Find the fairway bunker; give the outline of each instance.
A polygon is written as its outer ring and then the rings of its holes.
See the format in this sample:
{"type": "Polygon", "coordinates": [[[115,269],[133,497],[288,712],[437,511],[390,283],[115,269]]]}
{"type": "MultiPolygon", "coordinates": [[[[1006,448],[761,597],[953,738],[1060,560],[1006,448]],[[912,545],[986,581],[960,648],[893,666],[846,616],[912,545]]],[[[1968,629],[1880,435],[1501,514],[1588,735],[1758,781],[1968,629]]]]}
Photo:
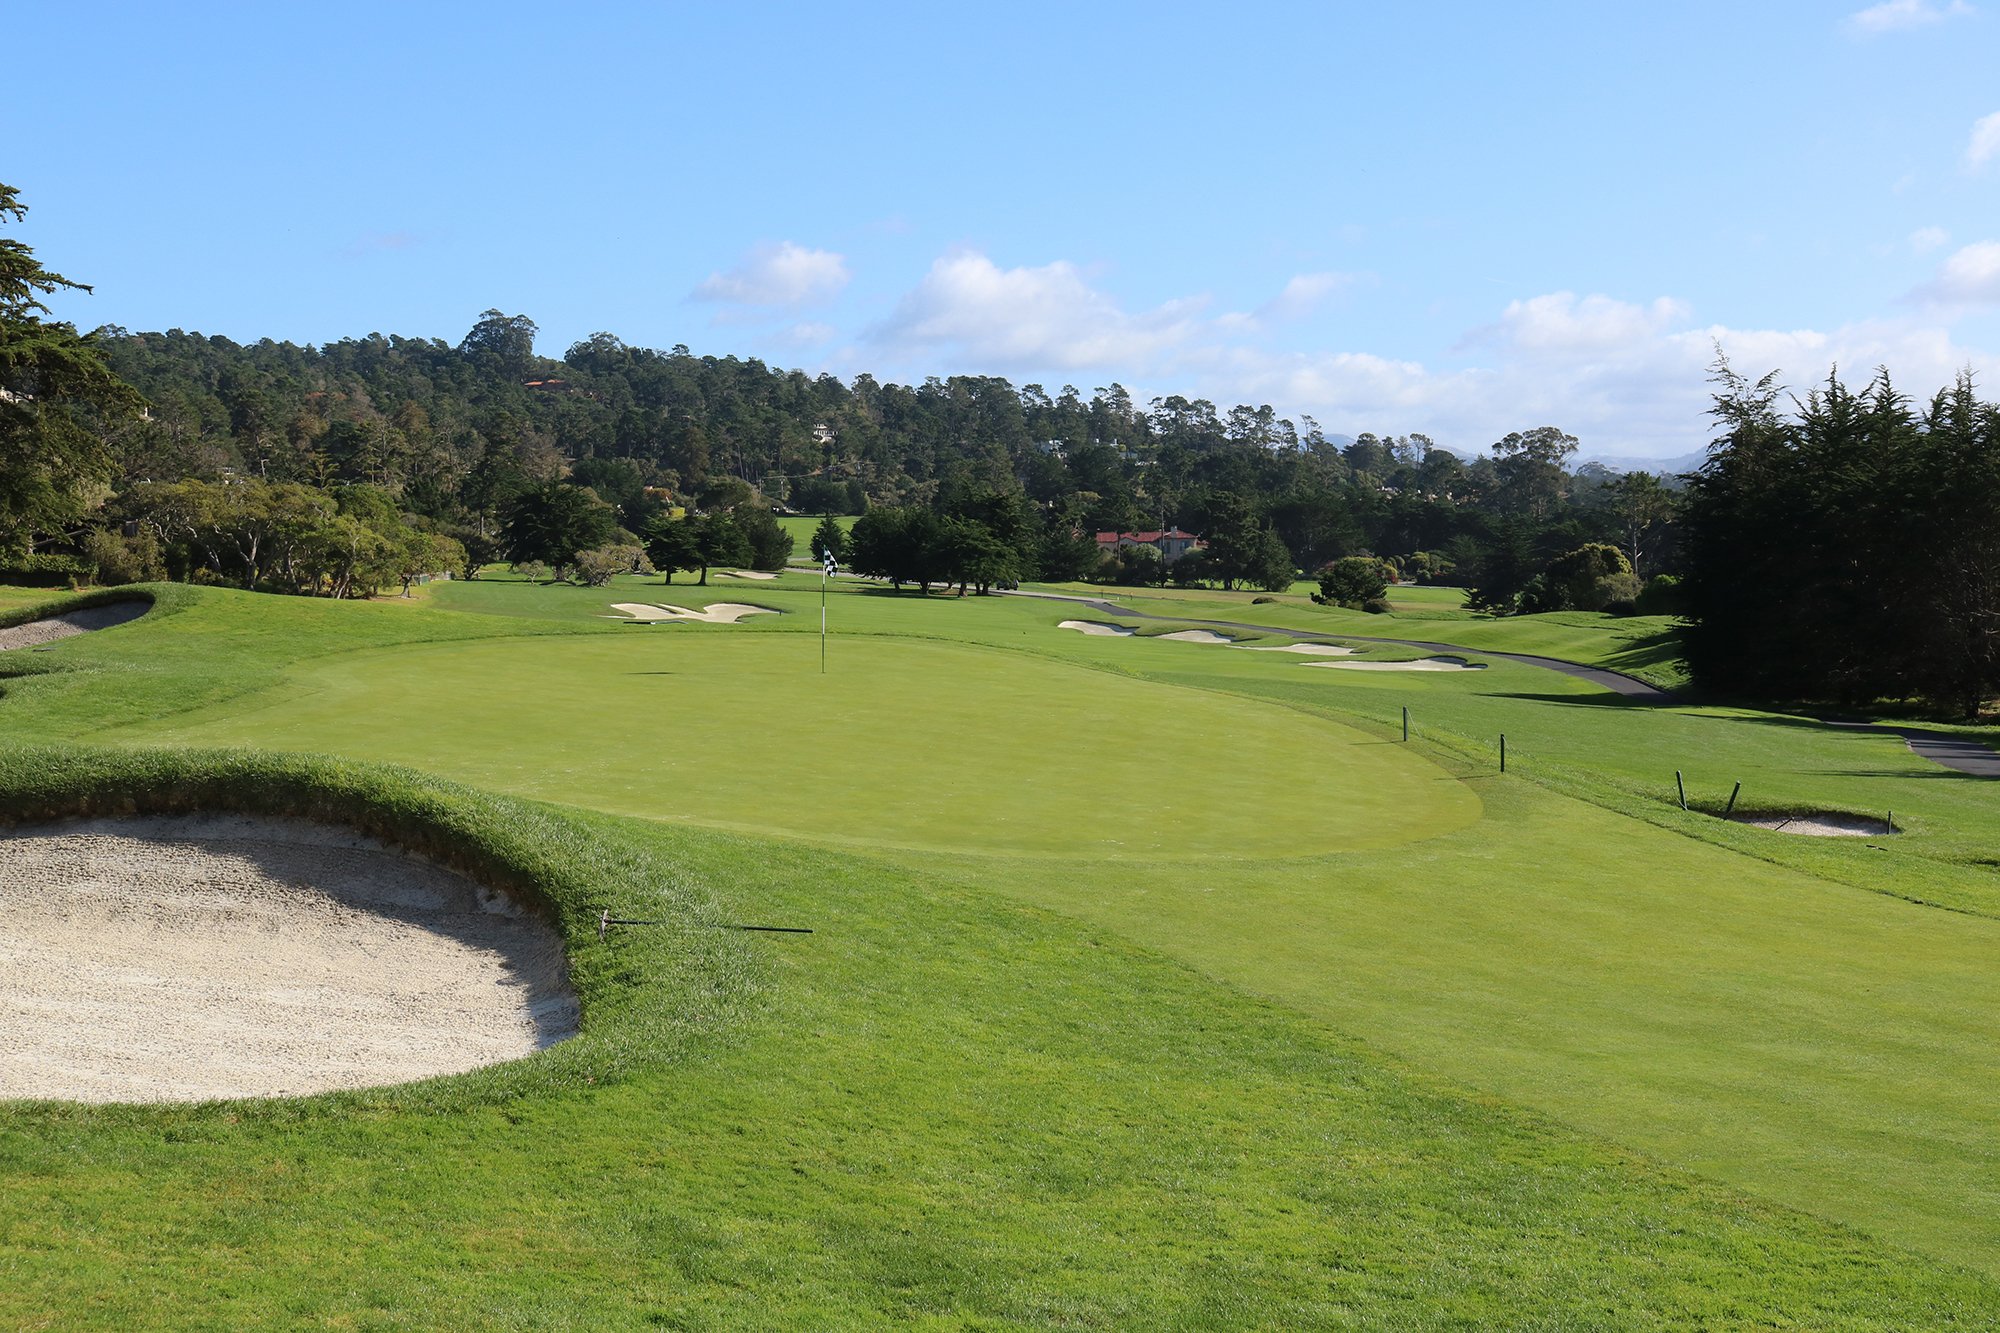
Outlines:
{"type": "Polygon", "coordinates": [[[1305,643],[1301,644],[1269,645],[1234,645],[1245,651],[1290,653],[1294,654],[1316,656],[1348,656],[1360,651],[1353,648],[1327,644],[1305,643]]]}
{"type": "Polygon", "coordinates": [[[773,572],[738,570],[724,572],[722,576],[741,579],[761,581],[768,581],[778,579],[778,574],[773,572]]]}
{"type": "Polygon", "coordinates": [[[1116,637],[1129,637],[1137,632],[1127,627],[1107,623],[1075,620],[1066,620],[1059,623],[1058,627],[1075,631],[1091,636],[1116,637]]]}
{"type": "Polygon", "coordinates": [[[1901,832],[1885,819],[1834,812],[1809,812],[1792,815],[1734,815],[1728,817],[1730,822],[1798,836],[1823,837],[1880,837],[1894,836],[1901,832]]]}
{"type": "Polygon", "coordinates": [[[152,609],[151,601],[132,599],[83,608],[0,630],[0,651],[39,645],[85,633],[109,628],[136,620],[152,609]]]}
{"type": "Polygon", "coordinates": [[[1452,657],[1431,657],[1405,661],[1340,662],[1311,662],[1303,665],[1319,668],[1355,671],[1415,672],[1445,672],[1487,669],[1484,663],[1475,663],[1452,657]]]}
{"type": "Polygon", "coordinates": [[[425,861],[346,831],[308,823],[216,815],[71,822],[0,833],[0,1097],[106,1102],[157,1102],[283,1096],[384,1085],[463,1071],[524,1056],[574,1034],[579,1019],[561,942],[554,930],[509,898],[425,861]]]}
{"type": "Polygon", "coordinates": [[[1170,641],[1210,645],[1233,645],[1235,641],[1230,637],[1208,630],[1187,630],[1171,632],[1156,637],[1170,641]]]}
{"type": "Polygon", "coordinates": [[[613,603],[613,609],[624,613],[628,620],[641,623],[668,622],[684,622],[722,624],[734,624],[753,614],[782,614],[772,608],[737,603],[715,603],[700,609],[680,607],[669,604],[645,604],[613,603]]]}

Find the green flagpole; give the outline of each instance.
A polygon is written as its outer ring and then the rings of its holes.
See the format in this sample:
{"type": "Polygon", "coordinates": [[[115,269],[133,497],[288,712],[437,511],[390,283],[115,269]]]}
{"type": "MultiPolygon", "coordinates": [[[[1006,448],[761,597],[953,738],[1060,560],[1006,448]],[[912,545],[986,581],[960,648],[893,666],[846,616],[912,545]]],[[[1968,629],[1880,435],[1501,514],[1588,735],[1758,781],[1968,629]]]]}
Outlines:
{"type": "Polygon", "coordinates": [[[820,670],[823,675],[826,671],[827,608],[827,586],[831,576],[823,562],[822,571],[822,626],[820,670]]]}

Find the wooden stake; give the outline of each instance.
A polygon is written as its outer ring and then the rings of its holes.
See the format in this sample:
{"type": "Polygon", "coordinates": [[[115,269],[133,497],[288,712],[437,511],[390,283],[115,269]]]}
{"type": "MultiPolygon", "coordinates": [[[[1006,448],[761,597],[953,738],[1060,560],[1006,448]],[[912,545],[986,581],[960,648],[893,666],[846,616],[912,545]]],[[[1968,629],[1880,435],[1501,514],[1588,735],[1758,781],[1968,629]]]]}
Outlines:
{"type": "Polygon", "coordinates": [[[1499,766],[1501,774],[1506,772],[1506,738],[1504,732],[1499,735],[1499,766]]]}
{"type": "Polygon", "coordinates": [[[1676,769],[1676,781],[1680,806],[1684,811],[1688,808],[1682,772],[1676,769]]]}
{"type": "Polygon", "coordinates": [[[1728,818],[1732,811],[1741,789],[1742,784],[1740,780],[1735,783],[1724,813],[1724,819],[1728,818]]]}

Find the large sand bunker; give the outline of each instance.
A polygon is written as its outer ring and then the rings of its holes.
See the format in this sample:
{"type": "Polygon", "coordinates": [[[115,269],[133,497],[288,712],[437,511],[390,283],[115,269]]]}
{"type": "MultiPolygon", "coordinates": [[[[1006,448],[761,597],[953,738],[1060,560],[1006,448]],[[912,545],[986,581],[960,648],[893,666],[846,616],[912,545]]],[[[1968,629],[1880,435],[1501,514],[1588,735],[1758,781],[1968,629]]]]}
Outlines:
{"type": "Polygon", "coordinates": [[[89,607],[0,630],[0,651],[38,645],[84,633],[112,627],[137,619],[152,609],[150,602],[135,599],[89,607]]]}
{"type": "Polygon", "coordinates": [[[1314,656],[1347,656],[1355,654],[1358,650],[1353,648],[1327,644],[1307,643],[1277,645],[1236,645],[1243,651],[1278,652],[1314,656]]]}
{"type": "Polygon", "coordinates": [[[1162,639],[1170,641],[1215,645],[1231,645],[1235,641],[1229,637],[1209,630],[1185,630],[1172,632],[1157,636],[1162,639]]]}
{"type": "Polygon", "coordinates": [[[1109,623],[1075,620],[1063,620],[1057,627],[1076,631],[1091,636],[1116,637],[1125,637],[1133,635],[1135,631],[1129,628],[1109,623]]]}
{"type": "Polygon", "coordinates": [[[702,609],[687,608],[666,604],[649,604],[613,603],[613,609],[624,613],[630,620],[644,622],[677,621],[707,623],[734,624],[748,616],[758,614],[781,614],[774,609],[752,605],[731,603],[714,603],[702,609]]]}
{"type": "Polygon", "coordinates": [[[300,822],[202,816],[77,822],[0,833],[0,1097],[144,1102],[289,1095],[382,1085],[460,1071],[523,1056],[575,1033],[578,1014],[558,936],[510,899],[433,865],[348,832],[300,822]]]}

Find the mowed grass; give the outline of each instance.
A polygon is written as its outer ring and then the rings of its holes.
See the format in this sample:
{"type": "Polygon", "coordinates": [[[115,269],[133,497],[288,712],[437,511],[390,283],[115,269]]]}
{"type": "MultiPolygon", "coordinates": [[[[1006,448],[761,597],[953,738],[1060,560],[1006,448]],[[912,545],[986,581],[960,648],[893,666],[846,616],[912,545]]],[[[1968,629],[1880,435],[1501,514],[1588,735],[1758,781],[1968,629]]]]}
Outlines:
{"type": "MultiPolygon", "coordinates": [[[[598,872],[563,901],[588,1016],[583,1040],[522,1063],[402,1088],[311,1099],[149,1108],[0,1105],[0,1322],[19,1327],[686,1328],[1041,1327],[1104,1328],[1977,1328],[2000,1304],[1989,1279],[1656,1165],[1385,1061],[1370,1049],[1069,919],[846,854],[490,799],[481,816],[529,843],[552,837],[598,872]],[[663,880],[735,918],[812,924],[815,935],[764,939],[637,927],[594,939],[588,908],[659,916],[663,880]],[[709,973],[706,988],[671,985],[684,970],[709,973]]],[[[0,798],[16,785],[0,759],[0,798]]]]}
{"type": "MultiPolygon", "coordinates": [[[[1399,706],[1412,703],[1436,787],[1475,794],[1485,817],[1412,843],[1295,855],[1284,848],[1323,808],[1270,821],[1270,846],[1215,859],[1023,848],[974,817],[922,852],[862,851],[894,765],[856,765],[802,743],[779,765],[756,747],[709,746],[712,765],[678,790],[784,833],[837,845],[862,879],[891,891],[1027,901],[1175,959],[1202,975],[1460,1083],[1912,1250],[1994,1270],[1995,1132],[1986,1108],[1994,1077],[1996,923],[1886,895],[1975,870],[1932,855],[1940,844],[1992,836],[1992,789],[1883,763],[1883,776],[1820,771],[1852,741],[1767,719],[1621,710],[1567,678],[1516,665],[1453,676],[1364,675],[1310,667],[1292,655],[1153,641],[1089,639],[1053,627],[1077,609],[1022,599],[917,599],[836,586],[834,662],[895,673],[858,653],[947,650],[1113,691],[1113,711],[1154,689],[1178,700],[1211,754],[1233,744],[1210,700],[1285,719],[1317,749],[1326,723],[1344,719],[1387,754],[1399,706]],[[1918,814],[1923,829],[1879,853],[1858,845],[1765,855],[1754,833],[1678,812],[1631,782],[1663,735],[1687,748],[1739,746],[1823,799],[1846,779],[1959,793],[1918,814]],[[801,829],[789,807],[832,791],[844,827],[801,829]],[[1500,780],[1481,748],[1496,719],[1510,730],[1517,770],[1500,780]],[[1616,734],[1641,716],[1685,733],[1616,734]],[[1548,756],[1556,736],[1574,753],[1559,765],[1548,756]],[[1871,856],[1873,884],[1852,885],[1871,856]]],[[[632,629],[593,618],[630,591],[548,590],[553,620],[389,609],[425,647],[393,647],[386,619],[362,615],[343,638],[341,609],[209,593],[173,616],[61,645],[83,671],[23,683],[1,704],[15,735],[132,715],[117,700],[165,697],[163,680],[200,678],[203,643],[233,645],[227,669],[279,681],[262,696],[237,692],[241,740],[260,744],[340,680],[393,681],[373,661],[529,649],[530,684],[486,730],[453,731],[506,668],[437,672],[426,691],[348,697],[313,724],[329,749],[356,755],[399,728],[434,771],[488,761],[541,698],[591,714],[592,698],[625,698],[615,655],[713,643],[777,663],[745,708],[781,737],[815,687],[817,580],[787,579],[752,593],[710,588],[707,597],[814,609],[733,629],[632,629]],[[592,670],[546,670],[570,648],[588,655],[592,670]]],[[[577,803],[608,747],[578,744],[569,771],[524,769],[514,789],[577,803]]],[[[890,691],[908,734],[944,750],[968,738],[922,728],[940,700],[890,691]]],[[[1131,750],[1197,792],[1206,757],[1152,752],[1132,728],[1131,750]]],[[[1057,821],[1102,836],[1101,808],[1119,789],[1088,788],[1057,821]]],[[[650,739],[624,705],[596,710],[595,733],[650,739]]],[[[747,839],[736,843],[757,863],[827,854],[747,839]]],[[[1123,824],[1163,840],[1157,810],[1142,799],[1123,824]]],[[[213,707],[183,734],[238,724],[213,707]]],[[[1025,725],[1014,707],[997,725],[1025,725]]]]}
{"type": "Polygon", "coordinates": [[[819,674],[816,640],[798,635],[752,637],[678,626],[635,628],[615,636],[474,642],[342,655],[297,671],[282,689],[121,735],[160,740],[338,753],[423,766],[478,785],[623,813],[861,846],[1118,859],[1269,857],[1397,845],[1474,823],[1479,798],[1427,760],[1328,721],[1218,694],[1198,694],[1038,659],[948,643],[843,637],[833,672],[819,674]]]}
{"type": "MultiPolygon", "coordinates": [[[[822,521],[822,516],[782,515],[777,518],[781,528],[795,538],[792,555],[796,558],[810,558],[810,540],[822,521]]],[[[835,516],[835,521],[843,532],[850,530],[858,516],[835,516]]]]}

